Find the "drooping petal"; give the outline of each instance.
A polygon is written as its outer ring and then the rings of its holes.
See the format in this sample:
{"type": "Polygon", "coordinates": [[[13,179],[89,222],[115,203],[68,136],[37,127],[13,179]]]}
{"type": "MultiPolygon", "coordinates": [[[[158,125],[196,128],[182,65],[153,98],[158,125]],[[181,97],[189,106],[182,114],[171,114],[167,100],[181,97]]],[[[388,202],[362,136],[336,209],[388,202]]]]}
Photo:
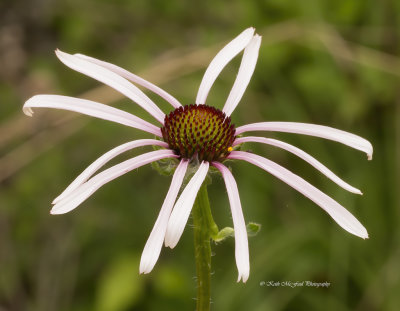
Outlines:
{"type": "Polygon", "coordinates": [[[142,139],[140,140],[132,141],[121,145],[116,147],[104,154],[96,160],[89,166],[68,186],[57,198],[53,200],[52,204],[55,204],[62,200],[70,194],[85,182],[97,171],[108,162],[115,157],[126,151],[139,147],[151,145],[155,145],[163,147],[168,149],[168,144],[164,142],[158,140],[150,139],[142,139]]]}
{"type": "Polygon", "coordinates": [[[363,225],[348,211],[342,206],[331,198],[309,183],[300,177],[281,166],[267,159],[257,155],[240,151],[232,151],[228,157],[230,159],[234,159],[243,160],[253,164],[263,169],[286,183],[314,202],[327,212],[340,226],[349,232],[364,239],[369,237],[367,231],[363,225]]]}
{"type": "Polygon", "coordinates": [[[255,67],[257,62],[259,50],[261,43],[261,36],[255,35],[250,42],[245,48],[239,71],[233,86],[223,109],[223,112],[228,116],[230,116],[238,104],[242,97],[247,87],[254,72],[255,67]]]}
{"type": "Polygon", "coordinates": [[[211,62],[206,71],[204,75],[201,83],[199,88],[196,100],[196,104],[205,104],[205,102],[211,87],[218,76],[225,66],[238,54],[248,45],[253,36],[255,29],[253,28],[248,28],[239,35],[224,47],[214,58],[211,62]]]}
{"type": "Polygon", "coordinates": [[[249,252],[247,235],[247,231],[243,215],[239,194],[236,182],[233,176],[227,167],[222,164],[217,162],[213,162],[212,165],[216,167],[221,173],[224,179],[227,191],[231,209],[232,217],[234,225],[235,239],[235,254],[236,262],[238,270],[238,278],[237,283],[242,279],[245,283],[249,276],[250,269],[249,258],[249,252]]]}
{"type": "Polygon", "coordinates": [[[316,159],[307,153],[300,149],[292,145],[278,140],[261,137],[248,136],[250,137],[243,137],[236,139],[233,144],[234,146],[242,143],[249,142],[257,142],[266,144],[278,147],[288,151],[294,154],[307,162],[326,176],[338,185],[350,192],[358,194],[362,194],[360,190],[350,185],[344,181],[336,175],[324,165],[316,159]]]}
{"type": "Polygon", "coordinates": [[[157,219],[149,237],[144,248],[141,258],[139,271],[142,273],[150,273],[159,257],[167,228],[169,218],[174,204],[183,181],[188,165],[188,160],[181,160],[173,176],[172,182],[157,219]]]}
{"type": "Polygon", "coordinates": [[[166,150],[158,150],[143,154],[113,166],[96,175],[83,184],[70,194],[53,206],[50,214],[64,214],[74,209],[84,201],[102,186],[107,183],[120,176],[125,174],[130,171],[146,164],[166,158],[179,157],[172,152],[174,151],[166,150]]]}
{"type": "Polygon", "coordinates": [[[104,67],[129,80],[148,89],[161,97],[171,104],[175,108],[182,106],[178,100],[168,93],[162,89],[148,81],[120,67],[110,63],[103,61],[81,54],[74,54],[74,56],[84,59],[101,66],[104,67]]]}
{"type": "Polygon", "coordinates": [[[26,101],[23,107],[24,113],[29,116],[32,116],[33,112],[32,108],[50,108],[68,110],[84,114],[106,120],[118,123],[135,128],[139,129],[157,136],[162,137],[160,128],[129,113],[100,103],[88,100],[65,96],[55,95],[36,95],[26,101]]]}
{"type": "Polygon", "coordinates": [[[236,135],[251,131],[269,131],[284,132],[308,135],[327,139],[339,142],[358,150],[365,152],[368,156],[368,160],[372,159],[373,148],[370,142],[363,138],[354,134],[337,129],[326,126],[312,124],[292,122],[260,122],[241,126],[236,129],[236,135]]]}
{"type": "Polygon", "coordinates": [[[165,115],[143,92],[127,80],[114,72],[106,68],[94,63],[76,56],[57,50],[56,51],[57,57],[67,66],[74,70],[93,78],[115,89],[132,100],[144,109],[160,122],[163,124],[165,115]]]}
{"type": "Polygon", "coordinates": [[[185,226],[189,217],[190,213],[198,192],[207,174],[209,166],[208,162],[203,161],[200,165],[196,173],[191,179],[183,191],[175,205],[172,212],[168,223],[167,230],[165,237],[165,246],[172,248],[174,248],[178,242],[183,232],[185,226]]]}

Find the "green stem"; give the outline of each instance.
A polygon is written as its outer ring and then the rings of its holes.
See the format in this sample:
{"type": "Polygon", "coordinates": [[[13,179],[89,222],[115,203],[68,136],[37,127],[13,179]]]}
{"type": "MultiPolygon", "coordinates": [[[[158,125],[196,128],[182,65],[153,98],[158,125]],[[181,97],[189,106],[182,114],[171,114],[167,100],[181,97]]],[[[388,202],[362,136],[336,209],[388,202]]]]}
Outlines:
{"type": "Polygon", "coordinates": [[[212,236],[218,233],[218,229],[212,218],[207,190],[207,183],[205,180],[198,193],[192,211],[193,222],[194,226],[194,237],[195,257],[197,281],[197,304],[196,311],[206,311],[210,310],[211,294],[211,248],[210,241],[212,236]]]}

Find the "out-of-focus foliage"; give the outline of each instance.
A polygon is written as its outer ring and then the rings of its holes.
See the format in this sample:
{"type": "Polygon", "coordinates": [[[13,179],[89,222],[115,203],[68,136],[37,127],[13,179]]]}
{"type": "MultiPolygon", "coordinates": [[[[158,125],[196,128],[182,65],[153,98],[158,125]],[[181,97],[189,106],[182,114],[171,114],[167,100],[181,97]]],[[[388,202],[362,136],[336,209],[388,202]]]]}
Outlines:
{"type": "MultiPolygon", "coordinates": [[[[264,38],[257,67],[247,92],[232,117],[236,124],[273,120],[319,123],[356,133],[370,140],[375,148],[374,161],[368,162],[363,154],[335,143],[297,135],[281,134],[277,136],[309,152],[346,180],[364,191],[363,197],[346,193],[300,160],[282,151],[253,144],[247,147],[289,168],[336,199],[358,217],[369,231],[370,239],[364,241],[343,231],[321,209],[289,187],[260,170],[245,163],[233,163],[232,168],[238,184],[246,220],[262,224],[261,232],[250,239],[251,276],[246,284],[237,284],[233,238],[213,246],[213,310],[398,310],[400,285],[399,167],[400,99],[399,87],[400,65],[400,2],[395,0],[375,1],[344,0],[330,1],[203,1],[59,0],[5,0],[0,5],[0,310],[78,311],[83,310],[194,310],[195,289],[192,235],[190,224],[175,250],[164,249],[153,273],[144,276],[138,274],[138,261],[172,177],[161,176],[149,165],[116,180],[104,187],[69,215],[49,216],[50,203],[76,175],[100,155],[120,143],[147,136],[129,128],[64,112],[37,110],[33,118],[24,117],[21,110],[22,103],[33,94],[49,93],[89,97],[124,109],[153,122],[146,113],[108,88],[99,88],[99,83],[62,66],[53,53],[55,48],[86,54],[118,64],[155,82],[186,104],[193,103],[204,70],[218,49],[245,28],[253,25],[264,38]],[[330,282],[330,288],[267,286],[268,281],[297,281],[330,282]]],[[[233,226],[222,178],[215,177],[209,189],[213,214],[220,228],[233,226]]],[[[239,64],[238,59],[225,69],[211,91],[208,104],[222,107],[231,87],[239,64]]],[[[166,113],[171,109],[167,104],[150,94],[166,113]]],[[[127,157],[137,155],[140,151],[128,152],[127,157]]]]}

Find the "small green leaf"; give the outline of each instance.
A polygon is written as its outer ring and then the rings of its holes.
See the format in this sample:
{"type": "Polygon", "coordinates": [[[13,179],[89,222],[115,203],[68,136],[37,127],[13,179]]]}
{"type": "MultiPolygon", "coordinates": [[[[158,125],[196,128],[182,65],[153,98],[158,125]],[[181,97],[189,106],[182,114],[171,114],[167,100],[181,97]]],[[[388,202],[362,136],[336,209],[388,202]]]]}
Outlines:
{"type": "Polygon", "coordinates": [[[214,241],[218,243],[218,242],[222,242],[224,240],[229,237],[233,237],[234,235],[234,229],[230,227],[226,227],[221,230],[214,236],[212,237],[214,241]]]}
{"type": "Polygon", "coordinates": [[[247,232],[248,236],[253,236],[257,235],[261,228],[261,224],[258,224],[256,223],[251,222],[247,224],[247,232]]]}

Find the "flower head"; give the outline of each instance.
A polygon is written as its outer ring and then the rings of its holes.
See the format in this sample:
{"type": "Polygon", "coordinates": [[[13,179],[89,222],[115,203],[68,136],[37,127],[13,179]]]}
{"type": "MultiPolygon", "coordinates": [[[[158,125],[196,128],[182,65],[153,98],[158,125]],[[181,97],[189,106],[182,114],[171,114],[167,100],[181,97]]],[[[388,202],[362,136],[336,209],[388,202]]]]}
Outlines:
{"type": "Polygon", "coordinates": [[[205,160],[209,162],[225,160],[232,148],[232,145],[235,139],[235,128],[231,121],[230,117],[228,117],[221,111],[213,107],[205,105],[189,105],[177,108],[165,117],[164,125],[161,129],[164,141],[168,142],[169,148],[173,150],[183,158],[190,159],[194,157],[201,161],[205,160]]]}
{"type": "Polygon", "coordinates": [[[310,199],[322,208],[343,228],[354,235],[364,238],[368,237],[367,231],[355,217],[338,203],[303,179],[274,162],[256,154],[235,150],[236,146],[246,142],[262,143],[284,149],[300,157],[341,187],[353,193],[362,194],[359,190],[345,182],[312,156],[292,145],[278,140],[255,136],[238,136],[248,132],[262,131],[287,132],[319,137],[339,142],[364,152],[372,159],[373,146],[366,140],[356,135],[326,126],[302,123],[284,122],[264,122],[244,125],[237,128],[231,123],[230,116],[240,101],[255,69],[262,37],[254,33],[254,29],[249,27],[224,47],[214,58],[207,69],[200,85],[195,104],[182,106],[173,96],[151,83],[115,65],[80,54],[71,55],[57,50],[56,55],[66,66],[91,77],[119,91],[144,109],[161,124],[156,126],[129,113],[93,101],[58,95],[38,95],[31,98],[24,104],[23,111],[30,117],[33,113],[32,108],[44,107],[69,110],[115,122],[141,130],[154,135],[158,139],[144,139],[128,142],[109,151],[96,160],[77,177],[53,202],[52,214],[62,214],[73,210],[106,183],[136,168],[152,162],[167,158],[175,158],[179,161],[172,178],[171,184],[155,224],[143,252],[140,265],[140,273],[150,273],[158,259],[163,243],[172,248],[178,243],[185,227],[198,192],[208,173],[210,166],[214,166],[221,174],[225,182],[231,209],[235,234],[235,254],[238,271],[238,281],[248,279],[250,270],[247,234],[237,186],[233,175],[223,163],[227,159],[245,161],[259,167],[280,179],[310,199]],[[244,50],[237,77],[222,111],[206,105],[207,96],[215,80],[226,65],[244,50]],[[99,169],[116,156],[131,149],[149,145],[159,146],[161,149],[140,155],[113,166],[96,174],[99,169]],[[171,104],[174,109],[166,115],[135,84],[139,85],[157,94],[171,104]],[[196,172],[177,197],[184,179],[190,163],[195,163],[196,172]]]}

